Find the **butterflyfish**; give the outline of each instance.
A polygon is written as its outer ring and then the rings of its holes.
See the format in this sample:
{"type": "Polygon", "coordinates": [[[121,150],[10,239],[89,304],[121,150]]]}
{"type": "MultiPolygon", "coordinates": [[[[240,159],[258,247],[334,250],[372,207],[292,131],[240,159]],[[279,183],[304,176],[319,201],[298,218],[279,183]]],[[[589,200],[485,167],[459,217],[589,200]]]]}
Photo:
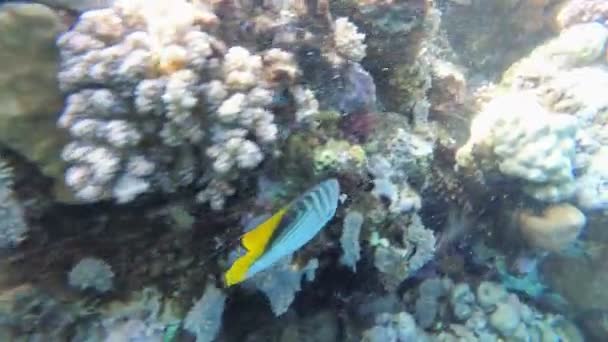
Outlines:
{"type": "Polygon", "coordinates": [[[224,276],[225,285],[229,286],[240,283],[272,265],[284,257],[291,254],[300,248],[314,237],[329,221],[335,215],[340,195],[339,182],[335,179],[330,179],[322,182],[303,194],[243,235],[240,240],[245,253],[236,259],[224,276]]]}

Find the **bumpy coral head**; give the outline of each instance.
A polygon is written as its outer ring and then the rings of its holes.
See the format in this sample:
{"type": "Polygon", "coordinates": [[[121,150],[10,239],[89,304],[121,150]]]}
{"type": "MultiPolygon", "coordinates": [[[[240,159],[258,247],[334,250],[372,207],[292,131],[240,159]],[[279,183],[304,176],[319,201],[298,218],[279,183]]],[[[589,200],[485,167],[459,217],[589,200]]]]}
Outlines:
{"type": "Polygon", "coordinates": [[[187,62],[187,57],[186,50],[176,46],[170,46],[165,49],[161,50],[157,55],[157,70],[163,75],[169,75],[177,71],[182,69],[186,66],[187,62]]]}

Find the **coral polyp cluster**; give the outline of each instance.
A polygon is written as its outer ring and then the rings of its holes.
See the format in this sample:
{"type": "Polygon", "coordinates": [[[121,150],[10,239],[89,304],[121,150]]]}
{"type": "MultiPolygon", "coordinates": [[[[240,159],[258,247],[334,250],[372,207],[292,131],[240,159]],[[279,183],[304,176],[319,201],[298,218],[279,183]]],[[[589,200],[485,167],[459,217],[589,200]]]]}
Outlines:
{"type": "Polygon", "coordinates": [[[158,1],[153,4],[143,1],[117,1],[111,8],[85,12],[71,30],[61,36],[58,41],[62,57],[59,79],[61,87],[68,94],[67,103],[58,124],[69,131],[72,141],[64,148],[62,156],[70,165],[66,172],[66,182],[80,199],[88,202],[108,198],[127,203],[141,193],[158,191],[171,192],[177,188],[201,182],[210,185],[198,198],[219,209],[223,206],[224,197],[231,194],[229,183],[239,177],[240,170],[252,170],[273,151],[273,145],[279,138],[279,126],[290,121],[303,122],[317,110],[314,96],[297,84],[299,69],[291,53],[275,48],[257,53],[241,46],[228,46],[213,34],[219,19],[208,6],[181,1],[158,1]],[[294,118],[276,118],[272,108],[274,97],[291,90],[296,100],[297,113],[294,118]]]}

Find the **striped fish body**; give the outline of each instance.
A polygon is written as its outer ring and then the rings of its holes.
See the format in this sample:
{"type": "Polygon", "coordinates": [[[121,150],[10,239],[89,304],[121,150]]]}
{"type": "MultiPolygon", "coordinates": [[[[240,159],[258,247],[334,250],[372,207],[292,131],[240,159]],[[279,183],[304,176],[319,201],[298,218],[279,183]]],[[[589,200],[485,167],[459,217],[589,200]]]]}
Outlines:
{"type": "Polygon", "coordinates": [[[316,236],[335,214],[340,193],[339,184],[336,179],[330,179],[322,182],[299,197],[242,237],[241,242],[243,247],[247,250],[246,254],[237,259],[225,275],[225,281],[227,285],[235,284],[244,280],[271,266],[285,256],[290,255],[316,236]]]}

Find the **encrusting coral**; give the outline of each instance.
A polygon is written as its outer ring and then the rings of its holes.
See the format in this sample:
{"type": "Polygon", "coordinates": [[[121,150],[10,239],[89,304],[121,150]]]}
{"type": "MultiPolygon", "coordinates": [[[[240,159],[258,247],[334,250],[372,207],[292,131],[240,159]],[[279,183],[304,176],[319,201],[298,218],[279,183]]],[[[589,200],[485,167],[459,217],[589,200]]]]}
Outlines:
{"type": "Polygon", "coordinates": [[[548,251],[559,252],[564,250],[576,241],[586,223],[586,216],[577,208],[569,204],[558,204],[552,205],[545,209],[541,215],[537,215],[527,211],[518,212],[518,221],[520,230],[524,238],[531,246],[543,249],[548,251]]]}
{"type": "Polygon", "coordinates": [[[382,282],[385,288],[393,290],[403,281],[412,276],[433,258],[435,250],[436,240],[432,230],[427,229],[423,224],[418,214],[414,213],[411,217],[408,226],[397,225],[396,229],[400,235],[395,242],[379,234],[378,232],[374,232],[370,240],[370,244],[374,249],[374,265],[380,274],[382,282]]]}
{"type": "Polygon", "coordinates": [[[428,306],[416,306],[416,319],[402,309],[397,313],[382,312],[377,315],[375,325],[363,333],[363,341],[493,341],[511,340],[516,341],[555,341],[559,340],[582,341],[580,333],[564,316],[543,313],[523,302],[516,294],[507,292],[500,284],[487,281],[481,282],[474,293],[467,283],[454,284],[450,278],[429,278],[422,283],[419,289],[423,292],[421,296],[429,299],[429,304],[435,308],[434,314],[425,328],[418,319],[418,309],[428,310],[428,306]],[[464,306],[467,314],[462,315],[464,306]]]}
{"type": "Polygon", "coordinates": [[[113,289],[113,283],[114,273],[109,265],[104,261],[100,259],[92,257],[87,257],[79,261],[68,274],[68,281],[69,285],[76,289],[83,290],[91,289],[103,294],[113,289]]]}
{"type": "Polygon", "coordinates": [[[272,310],[275,316],[279,316],[287,312],[296,295],[301,289],[302,280],[309,282],[315,281],[315,273],[319,265],[318,259],[313,259],[301,267],[292,264],[292,256],[287,256],[278,261],[277,263],[266,270],[262,271],[246,281],[245,285],[263,292],[270,304],[272,310]]]}
{"type": "Polygon", "coordinates": [[[213,341],[217,336],[221,326],[225,303],[226,299],[226,295],[212,284],[208,284],[201,298],[193,306],[185,317],[184,328],[191,333],[196,336],[196,341],[213,341]]]}

